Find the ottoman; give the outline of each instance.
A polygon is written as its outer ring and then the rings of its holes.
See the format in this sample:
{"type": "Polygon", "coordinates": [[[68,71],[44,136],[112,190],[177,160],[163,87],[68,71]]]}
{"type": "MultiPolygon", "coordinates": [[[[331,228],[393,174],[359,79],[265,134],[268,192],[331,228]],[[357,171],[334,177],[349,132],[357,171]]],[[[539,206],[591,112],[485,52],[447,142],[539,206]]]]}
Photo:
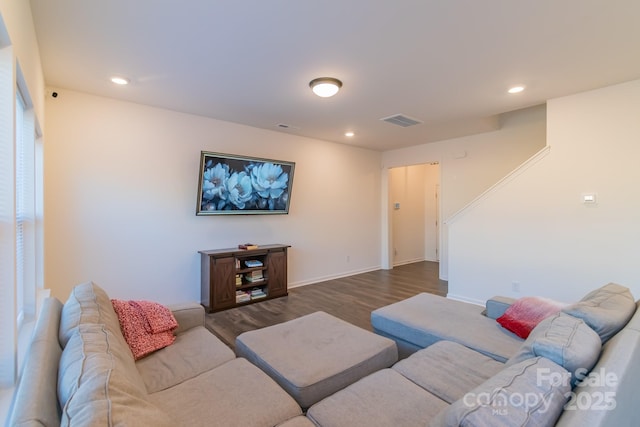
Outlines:
{"type": "Polygon", "coordinates": [[[376,371],[393,365],[398,359],[397,347],[393,340],[380,336],[320,311],[290,321],[241,334],[236,338],[236,352],[238,356],[246,358],[270,376],[297,401],[300,406],[304,409],[339,390],[376,371]]]}

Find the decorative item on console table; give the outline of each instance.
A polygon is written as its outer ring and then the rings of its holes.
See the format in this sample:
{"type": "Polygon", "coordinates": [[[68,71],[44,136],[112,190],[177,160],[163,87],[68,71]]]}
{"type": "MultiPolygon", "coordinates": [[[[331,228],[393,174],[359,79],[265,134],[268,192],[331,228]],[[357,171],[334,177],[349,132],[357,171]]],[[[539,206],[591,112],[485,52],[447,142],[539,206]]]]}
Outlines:
{"type": "Polygon", "coordinates": [[[257,249],[249,250],[232,248],[200,251],[201,257],[201,303],[209,312],[223,310],[242,305],[288,295],[287,282],[287,251],[290,245],[276,244],[260,245],[257,249]],[[240,294],[248,294],[249,300],[240,294]],[[258,290],[252,295],[254,288],[258,290]]]}

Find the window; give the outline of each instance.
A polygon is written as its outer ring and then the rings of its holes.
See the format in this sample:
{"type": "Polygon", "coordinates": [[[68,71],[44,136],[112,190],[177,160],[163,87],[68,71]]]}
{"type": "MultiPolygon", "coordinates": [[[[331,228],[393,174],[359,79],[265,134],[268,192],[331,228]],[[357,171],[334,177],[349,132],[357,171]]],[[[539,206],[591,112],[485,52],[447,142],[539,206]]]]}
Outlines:
{"type": "Polygon", "coordinates": [[[19,330],[24,322],[35,316],[36,274],[35,192],[36,180],[35,143],[35,130],[32,110],[26,110],[25,99],[19,90],[16,99],[16,172],[15,176],[16,194],[16,291],[17,325],[19,330]]]}
{"type": "Polygon", "coordinates": [[[0,48],[0,340],[3,344],[0,348],[0,387],[9,387],[14,384],[18,374],[18,334],[23,325],[36,315],[36,290],[42,286],[41,228],[38,224],[37,208],[41,208],[42,165],[40,141],[36,141],[37,127],[31,102],[11,47],[0,48]]]}

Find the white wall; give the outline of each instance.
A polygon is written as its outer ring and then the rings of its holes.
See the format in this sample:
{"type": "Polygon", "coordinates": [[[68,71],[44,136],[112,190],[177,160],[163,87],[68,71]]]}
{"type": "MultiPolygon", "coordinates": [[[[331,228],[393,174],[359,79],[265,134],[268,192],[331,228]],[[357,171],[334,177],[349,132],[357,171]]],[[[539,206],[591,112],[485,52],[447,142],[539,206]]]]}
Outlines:
{"type": "Polygon", "coordinates": [[[65,90],[58,90],[59,97],[47,99],[47,148],[45,154],[45,280],[55,296],[65,299],[75,283],[92,280],[105,288],[112,297],[129,299],[150,298],[163,302],[200,299],[200,260],[198,250],[232,247],[244,242],[290,244],[289,283],[293,286],[380,268],[380,153],[322,141],[288,135],[65,90]],[[201,150],[285,160],[296,162],[289,215],[195,216],[199,160],[201,150]]]}
{"type": "MultiPolygon", "coordinates": [[[[441,219],[440,278],[448,281],[449,260],[448,255],[448,231],[445,222],[450,217],[544,146],[546,127],[545,106],[538,106],[502,115],[501,128],[497,131],[412,147],[384,152],[382,157],[383,167],[387,168],[433,162],[439,162],[441,171],[440,203],[441,219]]],[[[383,236],[383,254],[388,243],[387,237],[383,236]]],[[[383,206],[383,211],[392,207],[383,206]]]]}
{"type": "Polygon", "coordinates": [[[549,154],[523,172],[489,193],[474,206],[455,218],[449,226],[449,295],[482,302],[495,294],[515,296],[541,295],[569,302],[580,298],[589,291],[609,282],[616,282],[630,287],[636,298],[640,298],[640,220],[640,169],[637,164],[640,157],[640,80],[552,100],[547,103],[547,141],[550,148],[549,154]],[[597,206],[587,206],[580,202],[583,193],[597,193],[597,206]],[[519,282],[520,292],[512,292],[513,281],[519,282]]]}
{"type": "Polygon", "coordinates": [[[42,124],[44,117],[44,96],[45,90],[43,73],[38,45],[29,2],[30,1],[0,0],[0,15],[6,27],[7,32],[11,40],[11,45],[16,59],[33,104],[34,111],[37,121],[42,124]]]}

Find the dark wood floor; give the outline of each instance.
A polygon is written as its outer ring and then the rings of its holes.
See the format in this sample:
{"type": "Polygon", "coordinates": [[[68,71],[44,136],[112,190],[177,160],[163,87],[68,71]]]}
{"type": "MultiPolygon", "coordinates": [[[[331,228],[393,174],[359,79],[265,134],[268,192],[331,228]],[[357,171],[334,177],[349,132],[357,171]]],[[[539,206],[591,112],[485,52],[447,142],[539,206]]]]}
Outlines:
{"type": "Polygon", "coordinates": [[[391,270],[380,270],[290,289],[288,296],[206,315],[206,326],[233,349],[235,345],[235,338],[243,332],[256,329],[290,320],[317,311],[323,311],[370,331],[370,312],[378,308],[402,300],[422,292],[428,292],[445,296],[447,292],[447,282],[438,279],[438,263],[425,261],[396,267],[391,270]]]}

